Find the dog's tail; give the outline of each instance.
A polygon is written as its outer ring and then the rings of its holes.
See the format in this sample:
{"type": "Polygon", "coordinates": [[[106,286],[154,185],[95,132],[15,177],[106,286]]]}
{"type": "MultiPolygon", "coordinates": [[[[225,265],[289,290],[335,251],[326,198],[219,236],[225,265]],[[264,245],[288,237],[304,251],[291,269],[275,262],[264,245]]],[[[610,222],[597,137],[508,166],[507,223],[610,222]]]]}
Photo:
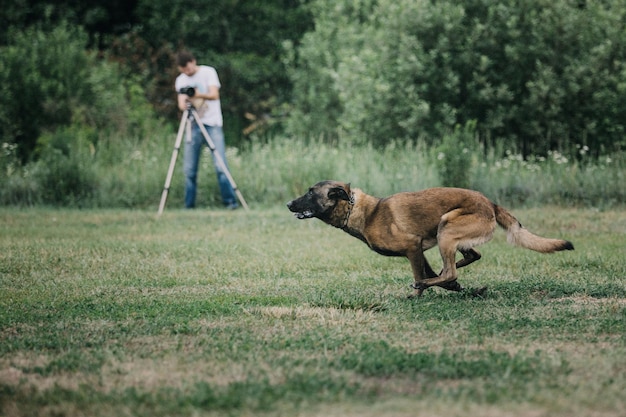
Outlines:
{"type": "Polygon", "coordinates": [[[511,244],[539,252],[544,253],[552,253],[556,251],[569,250],[574,250],[573,244],[568,241],[559,239],[543,238],[532,233],[522,226],[520,222],[510,213],[506,209],[494,204],[495,216],[498,224],[507,231],[507,241],[511,244]]]}

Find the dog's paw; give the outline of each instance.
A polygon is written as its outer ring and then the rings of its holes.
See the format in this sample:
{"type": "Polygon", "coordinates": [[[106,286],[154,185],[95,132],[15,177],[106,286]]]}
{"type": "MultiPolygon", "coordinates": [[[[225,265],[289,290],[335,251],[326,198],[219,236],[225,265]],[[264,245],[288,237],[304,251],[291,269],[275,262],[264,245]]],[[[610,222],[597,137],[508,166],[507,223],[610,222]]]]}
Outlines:
{"type": "Polygon", "coordinates": [[[459,284],[457,280],[453,280],[455,281],[446,282],[439,285],[440,287],[445,289],[451,291],[459,292],[464,291],[464,287],[463,287],[459,284]]]}
{"type": "Polygon", "coordinates": [[[409,286],[414,289],[414,293],[406,297],[409,299],[421,297],[425,289],[427,289],[429,286],[423,283],[419,283],[415,282],[409,286]]]}
{"type": "Polygon", "coordinates": [[[419,291],[423,291],[430,287],[427,285],[428,284],[415,282],[409,286],[414,289],[419,291]]]}

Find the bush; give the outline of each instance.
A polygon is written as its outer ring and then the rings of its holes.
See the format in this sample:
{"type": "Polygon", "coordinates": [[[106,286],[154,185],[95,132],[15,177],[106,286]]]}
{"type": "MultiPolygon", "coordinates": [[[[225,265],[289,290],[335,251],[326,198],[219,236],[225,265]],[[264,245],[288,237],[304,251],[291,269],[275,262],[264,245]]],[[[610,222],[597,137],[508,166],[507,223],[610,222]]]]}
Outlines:
{"type": "MultiPolygon", "coordinates": [[[[354,145],[347,141],[340,141],[337,145],[280,137],[265,143],[254,143],[242,149],[227,147],[227,158],[234,179],[251,208],[280,205],[301,194],[314,183],[327,178],[348,182],[375,196],[383,197],[400,191],[412,191],[435,186],[466,186],[483,192],[495,202],[509,206],[555,204],[607,208],[626,204],[625,177],[626,159],[622,152],[596,159],[587,152],[576,159],[554,151],[546,157],[523,158],[521,154],[497,148],[477,147],[470,126],[456,129],[443,139],[444,145],[437,147],[428,146],[425,142],[393,142],[381,149],[370,144],[354,145]],[[437,157],[445,150],[445,155],[440,161],[437,157]]],[[[51,135],[42,136],[40,160],[24,165],[9,163],[10,156],[4,159],[0,205],[34,205],[44,203],[57,206],[143,208],[156,211],[169,165],[176,133],[155,123],[154,132],[149,138],[131,138],[115,135],[100,139],[96,147],[92,144],[93,131],[85,128],[68,128],[51,135]]],[[[199,180],[198,207],[220,207],[219,194],[209,151],[202,156],[199,180]]],[[[182,207],[184,190],[181,153],[177,165],[168,197],[168,208],[182,207]]]]}
{"type": "Polygon", "coordinates": [[[38,189],[38,199],[44,204],[58,206],[76,206],[81,207],[93,205],[93,197],[98,187],[97,178],[93,168],[93,161],[89,150],[94,148],[81,132],[70,129],[62,129],[53,134],[44,135],[39,142],[41,157],[34,163],[29,166],[30,174],[38,189]]]}
{"type": "Polygon", "coordinates": [[[445,135],[440,146],[435,148],[437,166],[441,184],[446,187],[450,187],[469,188],[471,183],[470,174],[472,158],[476,151],[471,147],[474,140],[474,128],[472,124],[468,124],[465,128],[458,127],[451,133],[445,135]]]}

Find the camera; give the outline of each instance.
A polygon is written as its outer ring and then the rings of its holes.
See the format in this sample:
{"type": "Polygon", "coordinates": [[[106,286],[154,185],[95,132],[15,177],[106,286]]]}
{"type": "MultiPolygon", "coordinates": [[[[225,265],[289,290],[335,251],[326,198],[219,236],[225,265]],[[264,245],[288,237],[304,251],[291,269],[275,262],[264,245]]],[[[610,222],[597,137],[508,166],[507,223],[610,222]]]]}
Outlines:
{"type": "Polygon", "coordinates": [[[177,92],[180,94],[185,94],[189,96],[189,97],[193,97],[195,94],[195,88],[190,86],[185,86],[187,87],[183,87],[177,92]]]}

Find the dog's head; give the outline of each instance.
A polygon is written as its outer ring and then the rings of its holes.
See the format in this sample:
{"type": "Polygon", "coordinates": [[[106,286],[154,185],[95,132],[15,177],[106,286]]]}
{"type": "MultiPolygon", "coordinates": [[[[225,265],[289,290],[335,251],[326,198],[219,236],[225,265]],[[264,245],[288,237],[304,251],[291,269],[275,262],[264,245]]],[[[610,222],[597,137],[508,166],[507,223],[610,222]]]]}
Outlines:
{"type": "Polygon", "coordinates": [[[309,188],[308,192],[302,196],[287,203],[287,207],[299,219],[317,218],[335,226],[334,221],[339,215],[335,213],[340,201],[351,202],[351,197],[350,184],[343,183],[335,181],[322,181],[309,188]]]}

